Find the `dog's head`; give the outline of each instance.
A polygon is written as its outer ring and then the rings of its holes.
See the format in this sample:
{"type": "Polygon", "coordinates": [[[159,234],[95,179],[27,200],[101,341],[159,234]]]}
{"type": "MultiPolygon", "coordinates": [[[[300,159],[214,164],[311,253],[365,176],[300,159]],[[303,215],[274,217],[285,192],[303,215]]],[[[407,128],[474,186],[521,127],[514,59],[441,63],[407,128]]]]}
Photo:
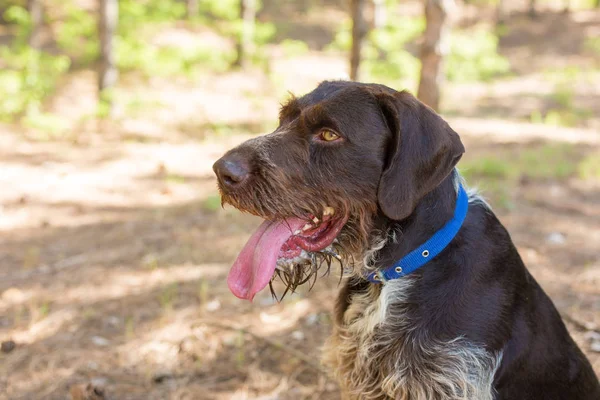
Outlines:
{"type": "Polygon", "coordinates": [[[235,262],[228,277],[228,284],[233,293],[240,298],[251,299],[271,281],[274,275],[279,275],[291,290],[315,276],[321,263],[330,264],[333,257],[351,263],[362,256],[369,246],[376,219],[403,220],[411,214],[419,201],[449,174],[465,150],[457,134],[433,111],[406,92],[398,92],[381,85],[336,81],[322,83],[312,92],[300,98],[293,98],[281,108],[279,126],[273,133],[249,140],[228,152],[214,164],[223,202],[266,219],[251,237],[235,262]]]}

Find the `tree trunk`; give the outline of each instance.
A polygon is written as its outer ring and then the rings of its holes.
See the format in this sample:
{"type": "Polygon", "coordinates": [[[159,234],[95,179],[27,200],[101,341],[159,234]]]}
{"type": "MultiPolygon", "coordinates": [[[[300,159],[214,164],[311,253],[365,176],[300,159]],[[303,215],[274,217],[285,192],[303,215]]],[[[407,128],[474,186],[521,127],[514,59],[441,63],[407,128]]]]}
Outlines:
{"type": "Polygon", "coordinates": [[[118,72],[116,67],[114,49],[114,35],[116,31],[118,20],[118,0],[100,0],[99,19],[100,60],[98,74],[98,81],[99,101],[106,102],[110,111],[112,108],[112,100],[109,92],[107,94],[107,89],[111,88],[116,84],[118,76],[118,72]]]}
{"type": "Polygon", "coordinates": [[[42,0],[28,0],[28,5],[27,5],[31,20],[31,30],[29,38],[29,46],[35,49],[39,50],[41,46],[41,30],[43,22],[43,7],[42,0]]]}
{"type": "Polygon", "coordinates": [[[529,5],[529,17],[533,19],[534,18],[537,16],[536,9],[536,0],[530,0],[529,5]]]}
{"type": "Polygon", "coordinates": [[[190,19],[194,18],[194,17],[198,16],[199,10],[199,5],[198,0],[186,0],[186,8],[187,18],[190,19]]]}
{"type": "Polygon", "coordinates": [[[242,28],[236,44],[237,56],[234,65],[243,68],[247,66],[248,58],[254,51],[254,36],[256,12],[256,0],[240,0],[239,7],[240,5],[240,17],[242,21],[242,28]]]}
{"type": "Polygon", "coordinates": [[[367,29],[370,30],[382,28],[385,24],[386,20],[386,7],[385,0],[370,0],[367,5],[367,10],[366,14],[368,14],[367,18],[367,29]]]}
{"type": "Polygon", "coordinates": [[[386,12],[386,7],[385,0],[373,0],[374,2],[374,27],[377,28],[381,28],[385,25],[387,17],[386,12]]]}
{"type": "Polygon", "coordinates": [[[454,6],[453,0],[425,0],[425,10],[426,24],[421,51],[421,61],[422,65],[419,86],[417,95],[420,100],[435,110],[438,110],[440,99],[440,87],[443,82],[443,59],[448,51],[447,37],[449,29],[448,14],[449,10],[454,6]]]}
{"type": "Polygon", "coordinates": [[[352,35],[352,44],[350,58],[350,79],[356,81],[360,79],[360,73],[361,51],[368,31],[366,22],[364,18],[365,0],[351,0],[352,35]]]}
{"type": "Polygon", "coordinates": [[[496,23],[499,24],[504,24],[505,20],[504,19],[505,15],[504,14],[504,0],[497,0],[496,9],[496,23]]]}

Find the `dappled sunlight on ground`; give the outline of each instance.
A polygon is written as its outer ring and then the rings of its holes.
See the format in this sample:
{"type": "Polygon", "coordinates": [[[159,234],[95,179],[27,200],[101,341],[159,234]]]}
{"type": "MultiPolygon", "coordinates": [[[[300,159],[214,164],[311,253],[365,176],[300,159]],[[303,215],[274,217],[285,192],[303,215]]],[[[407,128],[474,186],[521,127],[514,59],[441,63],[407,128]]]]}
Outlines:
{"type": "MultiPolygon", "coordinates": [[[[319,348],[331,327],[328,312],[334,301],[336,277],[318,281],[312,292],[289,297],[281,304],[275,303],[267,292],[259,294],[252,305],[231,296],[224,281],[231,262],[259,220],[219,206],[210,165],[226,148],[246,137],[229,137],[225,146],[214,141],[162,146],[152,143],[128,143],[111,149],[117,155],[106,163],[75,156],[72,162],[61,161],[68,175],[78,176],[80,185],[56,184],[53,192],[36,200],[31,196],[41,193],[40,178],[56,176],[58,167],[37,165],[35,157],[9,161],[25,171],[10,197],[26,199],[13,205],[6,197],[3,213],[12,222],[0,247],[2,265],[0,285],[0,340],[14,339],[18,348],[4,357],[4,371],[11,371],[11,393],[64,393],[68,386],[94,378],[113,393],[128,393],[123,398],[142,398],[146,392],[157,398],[176,393],[211,393],[202,398],[251,398],[271,395],[292,399],[319,393],[320,398],[337,398],[336,386],[323,375],[318,364],[319,348]],[[173,175],[186,174],[185,179],[166,179],[156,165],[161,165],[173,175]],[[183,186],[162,195],[169,201],[159,201],[153,196],[172,186],[183,186]],[[38,213],[45,218],[45,224],[33,224],[31,218],[38,213]],[[112,189],[122,191],[122,199],[104,193],[112,189]],[[22,223],[11,214],[27,213],[22,223]]],[[[600,198],[600,191],[577,180],[541,180],[532,178],[506,184],[511,197],[506,203],[492,194],[491,201],[512,234],[529,268],[562,310],[579,324],[600,327],[600,266],[594,239],[600,237],[600,215],[594,205],[600,198]]],[[[466,164],[511,145],[488,134],[485,124],[461,130],[468,149],[466,164]]],[[[579,325],[569,325],[584,351],[590,345],[579,325]]],[[[88,151],[69,148],[62,157],[88,151]]],[[[36,144],[29,144],[29,155],[36,154],[36,144]]],[[[40,143],[40,154],[49,150],[48,144],[40,143]]],[[[599,368],[600,358],[590,355],[595,367],[599,368]]]]}
{"type": "MultiPolygon", "coordinates": [[[[70,129],[58,136],[42,136],[30,129],[0,124],[0,291],[0,342],[14,340],[15,349],[0,355],[0,398],[45,399],[64,399],[72,386],[90,382],[106,388],[111,399],[339,399],[338,388],[319,364],[320,348],[331,329],[330,312],[338,285],[337,271],[317,282],[313,289],[289,296],[279,305],[266,291],[257,295],[253,303],[239,300],[228,291],[226,278],[230,265],[260,220],[221,205],[211,164],[228,149],[253,136],[275,129],[279,106],[292,92],[302,95],[322,80],[343,78],[347,63],[344,54],[323,50],[335,33],[334,25],[345,15],[332,1],[325,8],[303,16],[301,27],[311,21],[312,30],[295,28],[287,35],[307,42],[308,51],[290,56],[278,43],[268,45],[269,68],[254,66],[247,71],[210,72],[203,70],[189,78],[142,78],[134,74],[123,76],[113,122],[88,117],[95,111],[95,75],[89,70],[75,71],[50,102],[49,108],[71,122],[70,129]]],[[[565,316],[570,331],[600,374],[600,353],[592,351],[591,333],[600,331],[600,166],[593,168],[600,144],[600,82],[596,56],[564,47],[597,33],[598,15],[578,10],[568,15],[547,12],[532,22],[519,13],[507,22],[507,35],[500,39],[500,50],[518,73],[488,82],[447,84],[443,111],[468,148],[459,166],[469,183],[480,188],[510,232],[526,264],[565,316]],[[573,127],[536,120],[536,110],[553,110],[558,104],[573,127]],[[564,77],[551,68],[572,67],[569,90],[564,92],[564,77]],[[565,29],[574,37],[558,40],[565,29]],[[539,51],[531,62],[533,46],[539,51]]],[[[157,42],[228,47],[232,42],[206,29],[193,32],[174,26],[155,38],[157,42]]],[[[280,6],[289,12],[274,23],[283,26],[305,2],[286,2],[280,6]]],[[[270,1],[263,13],[276,13],[270,1]]],[[[412,2],[406,12],[421,12],[412,2]]]]}

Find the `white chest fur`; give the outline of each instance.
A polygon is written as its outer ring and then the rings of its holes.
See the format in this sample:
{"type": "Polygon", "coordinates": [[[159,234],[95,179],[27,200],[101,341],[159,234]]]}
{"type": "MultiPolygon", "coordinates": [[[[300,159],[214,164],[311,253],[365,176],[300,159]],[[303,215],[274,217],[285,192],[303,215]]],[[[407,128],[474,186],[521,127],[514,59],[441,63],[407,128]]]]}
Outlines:
{"type": "Polygon", "coordinates": [[[414,321],[409,320],[406,308],[406,299],[415,279],[408,276],[403,278],[387,282],[384,286],[370,285],[367,291],[352,296],[348,307],[343,316],[343,323],[335,328],[324,349],[324,363],[332,369],[341,386],[345,398],[352,399],[450,400],[493,400],[492,385],[494,374],[500,363],[501,356],[491,354],[481,347],[475,346],[460,337],[449,341],[440,341],[416,330],[418,326],[414,321]]]}

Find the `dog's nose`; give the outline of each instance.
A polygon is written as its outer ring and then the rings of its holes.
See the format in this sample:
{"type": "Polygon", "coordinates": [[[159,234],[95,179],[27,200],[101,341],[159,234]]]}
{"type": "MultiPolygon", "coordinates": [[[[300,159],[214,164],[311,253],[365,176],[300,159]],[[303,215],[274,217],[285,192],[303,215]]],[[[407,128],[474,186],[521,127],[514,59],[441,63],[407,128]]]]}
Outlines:
{"type": "Polygon", "coordinates": [[[224,185],[233,188],[246,180],[249,175],[249,170],[248,163],[238,156],[234,154],[235,155],[227,155],[218,160],[213,166],[213,169],[219,180],[224,185]]]}

